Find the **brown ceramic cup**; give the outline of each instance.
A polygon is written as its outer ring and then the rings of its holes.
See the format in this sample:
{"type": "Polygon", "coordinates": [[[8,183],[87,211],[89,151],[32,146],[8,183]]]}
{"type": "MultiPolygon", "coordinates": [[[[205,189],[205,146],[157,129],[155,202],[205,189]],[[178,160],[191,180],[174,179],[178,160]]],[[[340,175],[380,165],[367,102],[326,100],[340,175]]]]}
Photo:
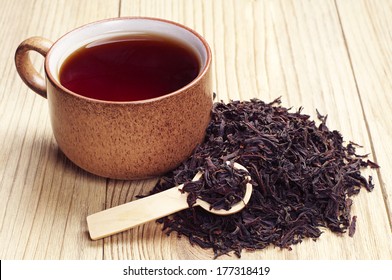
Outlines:
{"type": "Polygon", "coordinates": [[[34,91],[48,100],[49,110],[53,132],[59,147],[70,160],[83,169],[100,176],[118,179],[137,179],[158,176],[176,167],[191,154],[194,148],[203,140],[210,116],[212,106],[211,65],[211,52],[206,40],[194,31],[180,24],[161,19],[132,17],[110,19],[88,24],[69,32],[54,43],[40,37],[29,38],[20,44],[15,55],[16,68],[23,81],[34,91]],[[153,32],[168,36],[172,36],[191,47],[200,59],[201,65],[198,76],[186,86],[174,92],[156,98],[140,101],[118,102],[97,100],[82,96],[65,88],[59,81],[59,70],[65,59],[77,49],[97,39],[112,36],[118,32],[125,33],[140,32],[153,32]],[[28,55],[29,51],[36,51],[45,57],[44,65],[46,81],[33,66],[28,55]]]}

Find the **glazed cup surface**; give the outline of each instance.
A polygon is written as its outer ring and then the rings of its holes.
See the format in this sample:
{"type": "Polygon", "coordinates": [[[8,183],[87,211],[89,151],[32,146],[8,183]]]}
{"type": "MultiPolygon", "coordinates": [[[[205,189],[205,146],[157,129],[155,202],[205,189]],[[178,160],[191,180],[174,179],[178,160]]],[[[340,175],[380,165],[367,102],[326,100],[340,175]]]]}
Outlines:
{"type": "Polygon", "coordinates": [[[93,23],[78,28],[66,34],[53,44],[46,53],[25,45],[24,49],[38,51],[45,56],[45,66],[46,82],[44,87],[30,78],[32,70],[22,57],[23,47],[19,47],[15,58],[18,71],[25,82],[38,93],[47,98],[53,132],[59,147],[70,160],[80,167],[96,175],[117,179],[138,179],[158,176],[176,167],[191,154],[193,150],[204,138],[209,121],[212,106],[211,63],[211,51],[206,41],[194,31],[177,23],[155,18],[116,18],[93,23]],[[129,34],[134,32],[152,32],[176,38],[193,49],[201,63],[199,75],[191,82],[179,90],[160,97],[140,101],[120,102],[105,101],[88,98],[70,91],[59,83],[59,69],[66,58],[80,47],[95,40],[121,34],[129,34]]]}

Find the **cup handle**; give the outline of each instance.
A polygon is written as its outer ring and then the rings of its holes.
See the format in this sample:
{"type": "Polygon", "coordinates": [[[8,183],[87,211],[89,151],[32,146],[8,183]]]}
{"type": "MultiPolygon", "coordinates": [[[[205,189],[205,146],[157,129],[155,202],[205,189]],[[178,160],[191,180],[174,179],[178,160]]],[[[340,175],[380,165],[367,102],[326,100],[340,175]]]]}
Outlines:
{"type": "Polygon", "coordinates": [[[15,63],[17,71],[22,79],[30,88],[43,97],[47,99],[47,92],[45,79],[42,76],[34,67],[29,56],[29,51],[35,51],[39,53],[45,57],[53,43],[49,40],[41,37],[32,37],[23,41],[18,47],[15,54],[15,63]]]}

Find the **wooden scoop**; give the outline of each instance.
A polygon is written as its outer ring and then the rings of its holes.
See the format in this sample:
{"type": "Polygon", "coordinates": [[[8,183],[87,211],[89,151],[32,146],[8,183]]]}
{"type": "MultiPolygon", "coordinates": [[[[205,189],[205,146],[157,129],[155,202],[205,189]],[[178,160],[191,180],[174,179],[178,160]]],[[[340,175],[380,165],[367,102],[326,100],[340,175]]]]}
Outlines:
{"type": "MultiPolygon", "coordinates": [[[[93,214],[87,217],[87,223],[91,239],[96,240],[124,231],[147,222],[161,218],[182,210],[189,208],[187,201],[187,194],[180,191],[184,184],[178,186],[156,194],[118,206],[93,214]]],[[[211,213],[219,215],[228,215],[236,213],[243,209],[250,199],[252,192],[252,187],[249,176],[247,176],[248,183],[246,185],[246,190],[243,200],[234,205],[229,210],[219,209],[220,210],[210,209],[210,204],[199,199],[194,206],[199,206],[211,213]]],[[[199,180],[203,173],[199,171],[191,181],[199,180]]],[[[234,163],[234,168],[239,169],[245,170],[247,169],[238,163],[234,163]]]]}

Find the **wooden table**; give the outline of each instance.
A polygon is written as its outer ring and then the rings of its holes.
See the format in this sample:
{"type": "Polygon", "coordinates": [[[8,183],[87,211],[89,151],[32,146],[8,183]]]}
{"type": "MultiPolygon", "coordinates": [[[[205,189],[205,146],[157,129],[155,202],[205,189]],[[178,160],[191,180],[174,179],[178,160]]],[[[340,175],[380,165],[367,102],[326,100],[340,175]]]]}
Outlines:
{"type": "MultiPolygon", "coordinates": [[[[202,34],[211,45],[214,57],[213,68],[214,89],[220,100],[259,98],[266,101],[282,96],[283,107],[304,108],[303,112],[316,119],[316,109],[328,116],[328,128],[339,130],[347,141],[351,140],[364,146],[361,152],[371,154],[370,158],[381,165],[381,169],[364,172],[373,176],[376,186],[372,193],[362,192],[354,198],[353,214],[358,216],[356,235],[351,239],[347,234],[340,236],[327,231],[315,242],[307,240],[290,251],[274,248],[243,254],[243,259],[392,259],[392,159],[392,120],[392,62],[392,1],[340,0],[317,0],[313,1],[289,0],[272,1],[252,0],[140,1],[134,0],[63,0],[0,0],[0,35],[1,41],[0,80],[0,259],[211,259],[214,255],[211,251],[191,246],[186,238],[178,239],[174,233],[169,237],[162,233],[160,225],[153,222],[99,241],[90,241],[87,230],[86,215],[133,200],[136,195],[148,193],[157,180],[121,181],[96,177],[76,167],[60,152],[52,135],[46,100],[34,93],[25,86],[15,71],[13,56],[18,44],[27,37],[38,35],[54,40],[69,30],[89,22],[111,17],[140,15],[165,18],[185,24],[202,34]]],[[[42,57],[37,55],[33,58],[37,66],[42,68],[42,57]]],[[[221,258],[235,259],[234,255],[221,258]]]]}

